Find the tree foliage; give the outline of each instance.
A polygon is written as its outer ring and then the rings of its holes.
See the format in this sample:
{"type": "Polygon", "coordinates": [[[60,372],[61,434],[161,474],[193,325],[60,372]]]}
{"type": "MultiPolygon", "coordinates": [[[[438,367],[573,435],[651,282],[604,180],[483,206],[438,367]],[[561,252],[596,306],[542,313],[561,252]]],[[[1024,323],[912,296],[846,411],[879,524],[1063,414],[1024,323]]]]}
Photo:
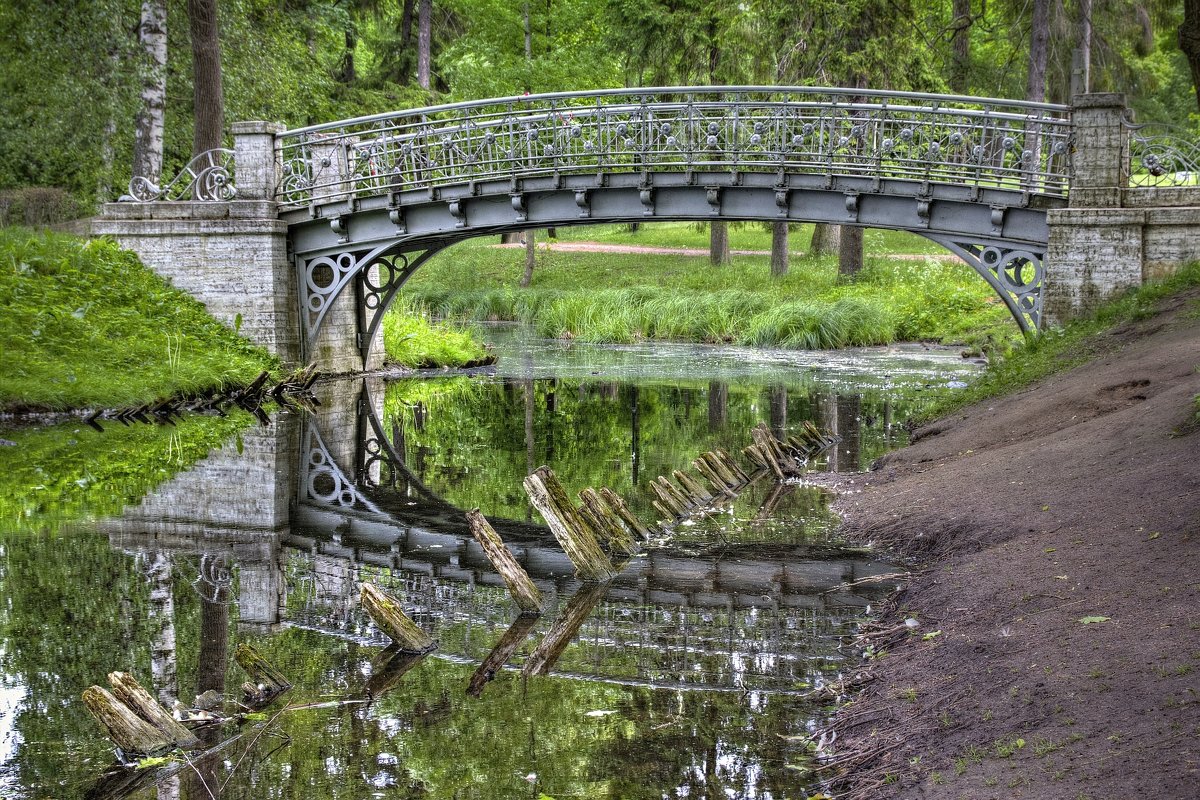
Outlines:
{"type": "MultiPolygon", "coordinates": [[[[823,0],[798,5],[788,0],[603,0],[433,0],[429,20],[429,90],[418,87],[419,13],[424,5],[416,0],[222,0],[219,19],[226,122],[247,119],[281,120],[291,127],[437,102],[534,92],[677,83],[756,83],[850,85],[1022,98],[1026,96],[1033,3],[988,3],[983,0],[823,0]],[[525,46],[526,6],[529,25],[529,53],[525,46]]],[[[138,98],[145,71],[137,35],[142,3],[131,0],[65,4],[44,1],[0,5],[0,189],[59,185],[90,204],[99,194],[111,198],[128,182],[138,98]]],[[[1082,42],[1081,14],[1091,7],[1091,84],[1094,91],[1125,91],[1140,118],[1185,124],[1196,106],[1191,73],[1179,42],[1184,8],[1159,0],[1066,0],[1050,4],[1045,96],[1056,103],[1069,100],[1072,52],[1082,42]]],[[[168,6],[168,74],[164,174],[174,174],[190,157],[195,115],[187,2],[171,0],[168,6]]]]}

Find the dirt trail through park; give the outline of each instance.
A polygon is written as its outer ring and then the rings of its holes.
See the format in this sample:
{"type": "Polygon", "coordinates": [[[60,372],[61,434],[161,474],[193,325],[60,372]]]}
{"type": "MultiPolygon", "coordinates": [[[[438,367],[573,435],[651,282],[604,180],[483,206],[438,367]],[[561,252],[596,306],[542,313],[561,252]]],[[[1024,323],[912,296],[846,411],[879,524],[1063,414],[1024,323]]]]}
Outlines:
{"type": "Polygon", "coordinates": [[[866,664],[866,689],[838,718],[835,752],[852,777],[837,798],[1200,798],[1200,434],[1190,422],[1200,386],[1200,291],[1168,300],[1159,316],[1119,328],[1102,338],[1095,360],[1011,396],[970,408],[915,432],[916,444],[890,455],[873,473],[838,479],[846,534],[908,552],[922,570],[881,622],[879,643],[892,642],[885,656],[866,664]]]}

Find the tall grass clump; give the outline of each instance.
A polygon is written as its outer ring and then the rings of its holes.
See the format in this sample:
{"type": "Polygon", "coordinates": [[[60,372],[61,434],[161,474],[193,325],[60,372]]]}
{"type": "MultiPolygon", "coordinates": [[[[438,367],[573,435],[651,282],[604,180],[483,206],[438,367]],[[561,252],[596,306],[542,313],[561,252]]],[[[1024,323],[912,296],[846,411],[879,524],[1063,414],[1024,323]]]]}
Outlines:
{"type": "Polygon", "coordinates": [[[479,337],[472,330],[457,328],[447,323],[434,324],[418,309],[409,304],[403,304],[389,310],[384,317],[383,340],[386,360],[390,363],[412,368],[464,367],[490,363],[493,359],[479,337]]]}
{"type": "Polygon", "coordinates": [[[742,342],[754,346],[802,349],[830,349],[848,346],[863,346],[889,343],[895,339],[895,324],[889,311],[881,303],[860,298],[844,298],[832,303],[809,301],[797,301],[773,307],[754,318],[742,342]]]}
{"type": "Polygon", "coordinates": [[[0,229],[0,352],[4,357],[0,375],[0,407],[62,409],[136,405],[175,395],[253,380],[260,371],[278,366],[270,355],[209,316],[201,302],[174,288],[113,242],[9,227],[0,229]]]}

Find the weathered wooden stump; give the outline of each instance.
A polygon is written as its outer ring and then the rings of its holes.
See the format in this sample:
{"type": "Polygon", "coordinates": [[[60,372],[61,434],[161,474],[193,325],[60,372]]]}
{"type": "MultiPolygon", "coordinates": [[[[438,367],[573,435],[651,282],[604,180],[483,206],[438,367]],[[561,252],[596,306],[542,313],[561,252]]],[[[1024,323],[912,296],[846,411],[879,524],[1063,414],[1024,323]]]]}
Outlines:
{"type": "Polygon", "coordinates": [[[167,752],[175,747],[174,740],[154,725],[138,716],[127,706],[102,687],[94,685],[83,691],[82,697],[91,714],[104,727],[113,743],[124,753],[139,755],[155,755],[167,752]]]}
{"type": "Polygon", "coordinates": [[[252,680],[242,686],[246,702],[252,705],[259,706],[268,704],[278,696],[293,686],[286,677],[272,665],[254,647],[242,642],[235,650],[235,660],[252,680]]]}
{"type": "Polygon", "coordinates": [[[484,688],[504,666],[529,635],[541,616],[532,614],[522,614],[514,621],[471,677],[467,691],[470,696],[478,698],[482,695],[484,688]]]}
{"type": "Polygon", "coordinates": [[[644,540],[649,540],[652,536],[650,529],[639,520],[629,509],[620,496],[607,487],[602,487],[599,491],[600,495],[610,507],[632,532],[644,540]]]}
{"type": "Polygon", "coordinates": [[[544,598],[528,574],[504,544],[499,535],[485,518],[478,508],[467,511],[466,515],[472,535],[483,549],[490,562],[503,579],[511,595],[523,613],[541,613],[544,608],[544,598]]]}
{"type": "Polygon", "coordinates": [[[201,741],[189,730],[182,725],[129,673],[114,671],[107,676],[114,696],[137,716],[153,726],[175,745],[184,749],[193,749],[201,746],[201,741]]]}
{"type": "Polygon", "coordinates": [[[402,649],[408,652],[423,653],[436,649],[436,644],[432,638],[415,624],[403,611],[398,601],[371,583],[363,583],[360,596],[363,607],[383,632],[387,635],[402,649]]]}
{"type": "Polygon", "coordinates": [[[542,515],[551,531],[575,567],[580,579],[591,582],[600,582],[609,580],[616,575],[616,570],[597,542],[594,534],[583,520],[559,481],[549,468],[542,466],[524,480],[523,485],[532,505],[542,515]]]}
{"type": "Polygon", "coordinates": [[[615,510],[597,491],[587,487],[578,494],[581,502],[580,512],[587,517],[592,528],[599,531],[608,544],[611,550],[626,555],[633,555],[639,552],[638,544],[615,510]]]}

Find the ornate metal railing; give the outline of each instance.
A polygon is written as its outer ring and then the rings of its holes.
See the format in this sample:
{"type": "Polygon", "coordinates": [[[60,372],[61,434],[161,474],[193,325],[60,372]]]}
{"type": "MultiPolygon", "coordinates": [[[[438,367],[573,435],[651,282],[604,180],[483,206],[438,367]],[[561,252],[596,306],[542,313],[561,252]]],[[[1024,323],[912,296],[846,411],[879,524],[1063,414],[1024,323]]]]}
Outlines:
{"type": "Polygon", "coordinates": [[[213,149],[194,156],[178,175],[164,186],[160,186],[145,177],[134,177],[130,182],[128,195],[122,196],[119,200],[141,202],[190,200],[195,201],[227,201],[236,198],[236,189],[233,178],[234,168],[234,151],[227,149],[213,149]]]}
{"type": "Polygon", "coordinates": [[[1125,125],[1129,129],[1130,185],[1136,187],[1169,186],[1191,186],[1200,185],[1200,147],[1193,132],[1168,125],[1155,123],[1136,124],[1126,120],[1125,125]]]}
{"type": "Polygon", "coordinates": [[[938,182],[1066,196],[1072,129],[1067,106],[992,99],[861,90],[797,87],[680,87],[534,95],[477,101],[391,113],[292,130],[279,136],[284,167],[276,197],[288,207],[489,179],[591,173],[698,170],[806,173],[938,182]]]}

